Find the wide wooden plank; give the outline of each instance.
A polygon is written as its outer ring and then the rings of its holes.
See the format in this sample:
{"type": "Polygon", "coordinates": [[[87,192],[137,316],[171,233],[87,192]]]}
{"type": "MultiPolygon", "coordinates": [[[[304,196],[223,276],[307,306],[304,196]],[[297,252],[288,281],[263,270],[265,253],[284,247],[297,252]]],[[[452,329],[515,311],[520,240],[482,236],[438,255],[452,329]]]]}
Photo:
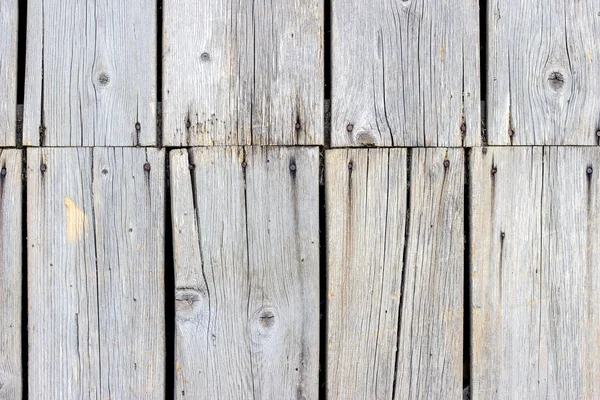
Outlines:
{"type": "Polygon", "coordinates": [[[405,149],[328,150],[326,160],[326,186],[328,259],[328,397],[333,398],[460,398],[462,393],[463,263],[464,154],[460,149],[417,149],[407,154],[405,149]]]}
{"type": "Polygon", "coordinates": [[[331,141],[333,146],[355,146],[370,145],[393,146],[471,146],[480,144],[479,11],[478,2],[473,0],[457,2],[421,0],[398,1],[394,0],[369,1],[355,0],[332,0],[332,122],[331,141]]]}
{"type": "Polygon", "coordinates": [[[75,399],[91,397],[130,398],[162,398],[164,394],[164,290],[163,283],[164,261],[164,151],[153,149],[100,148],[96,149],[28,149],[27,173],[29,344],[29,394],[31,398],[50,398],[75,399]]]}
{"type": "Polygon", "coordinates": [[[22,214],[22,154],[20,150],[1,150],[0,155],[0,350],[0,399],[20,399],[23,393],[22,356],[21,350],[22,330],[21,318],[22,308],[22,214]]]}
{"type": "Polygon", "coordinates": [[[27,36],[23,142],[29,146],[108,146],[153,145],[157,144],[156,123],[156,31],[157,21],[156,0],[107,0],[97,4],[72,0],[30,0],[27,4],[27,36]]]}
{"type": "Polygon", "coordinates": [[[597,97],[600,90],[600,42],[596,39],[600,34],[599,9],[597,0],[586,0],[563,2],[548,0],[492,0],[487,2],[488,29],[487,114],[487,135],[490,145],[597,145],[600,139],[596,132],[600,129],[600,102],[597,97]]]}
{"type": "Polygon", "coordinates": [[[471,157],[471,224],[472,240],[471,247],[472,379],[472,398],[540,398],[547,383],[540,373],[545,357],[540,339],[541,332],[540,319],[542,242],[547,239],[542,237],[541,222],[542,188],[542,148],[493,148],[473,150],[471,157]]]}
{"type": "Polygon", "coordinates": [[[0,95],[1,100],[0,103],[0,146],[16,146],[16,113],[17,91],[17,56],[18,22],[18,0],[3,0],[0,4],[0,95]]]}
{"type": "Polygon", "coordinates": [[[319,319],[319,153],[317,148],[215,147],[175,150],[170,153],[173,235],[176,293],[176,398],[302,398],[313,399],[318,397],[319,319]]]}
{"type": "Polygon", "coordinates": [[[322,0],[285,1],[267,2],[219,0],[207,4],[191,0],[164,0],[163,61],[163,89],[164,143],[169,146],[226,144],[230,145],[271,144],[288,145],[323,144],[323,93],[324,87],[323,42],[324,8],[322,0]]]}

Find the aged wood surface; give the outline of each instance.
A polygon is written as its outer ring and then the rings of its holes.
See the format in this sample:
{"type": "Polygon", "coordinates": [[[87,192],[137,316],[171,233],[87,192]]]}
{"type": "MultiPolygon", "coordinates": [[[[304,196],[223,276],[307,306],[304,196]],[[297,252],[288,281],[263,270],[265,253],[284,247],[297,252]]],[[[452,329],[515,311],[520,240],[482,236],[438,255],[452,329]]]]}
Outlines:
{"type": "Polygon", "coordinates": [[[387,146],[470,146],[480,144],[479,7],[477,1],[469,0],[454,3],[441,0],[414,0],[406,1],[384,0],[373,2],[358,0],[332,0],[332,146],[378,145],[387,146]]]}
{"type": "Polygon", "coordinates": [[[12,400],[21,398],[23,386],[21,342],[22,338],[21,310],[22,298],[22,244],[21,240],[22,220],[21,214],[22,200],[22,152],[18,150],[1,150],[0,155],[0,399],[12,400]]]}
{"type": "Polygon", "coordinates": [[[329,150],[326,157],[328,305],[328,397],[333,398],[458,398],[462,392],[463,308],[463,222],[464,158],[462,150],[422,149],[411,151],[411,158],[407,161],[406,150],[400,149],[329,150]]]}
{"type": "Polygon", "coordinates": [[[24,144],[31,146],[112,146],[153,145],[157,144],[156,125],[156,1],[142,0],[109,0],[98,3],[81,2],[73,0],[29,0],[27,7],[27,39],[24,114],[24,144]]]}
{"type": "Polygon", "coordinates": [[[29,337],[29,394],[31,398],[163,398],[165,389],[164,338],[164,205],[165,163],[163,150],[109,148],[87,149],[28,149],[27,198],[29,337]]]}
{"type": "Polygon", "coordinates": [[[220,147],[171,151],[171,185],[176,294],[176,398],[317,398],[318,385],[319,331],[319,207],[318,203],[319,155],[317,148],[220,147]]]}
{"type": "Polygon", "coordinates": [[[16,111],[17,89],[17,59],[18,25],[18,0],[1,0],[0,5],[0,98],[0,142],[0,146],[16,146],[16,111]]]}
{"type": "Polygon", "coordinates": [[[595,267],[600,257],[595,245],[599,239],[598,191],[600,164],[600,151],[595,148],[550,148],[490,149],[487,154],[475,154],[473,158],[473,232],[477,232],[472,243],[473,267],[472,275],[473,351],[473,396],[484,398],[598,398],[600,374],[598,337],[600,333],[599,277],[595,267]]]}
{"type": "Polygon", "coordinates": [[[600,139],[596,133],[600,127],[600,102],[597,95],[600,90],[600,42],[596,39],[600,34],[600,6],[596,0],[584,0],[572,2],[559,2],[548,0],[492,0],[487,2],[488,29],[487,134],[490,145],[596,145],[600,139]]]}
{"type": "Polygon", "coordinates": [[[171,146],[224,144],[235,145],[264,144],[294,145],[323,144],[323,2],[319,0],[265,2],[218,0],[208,5],[192,0],[164,0],[163,61],[164,143],[171,146]]]}

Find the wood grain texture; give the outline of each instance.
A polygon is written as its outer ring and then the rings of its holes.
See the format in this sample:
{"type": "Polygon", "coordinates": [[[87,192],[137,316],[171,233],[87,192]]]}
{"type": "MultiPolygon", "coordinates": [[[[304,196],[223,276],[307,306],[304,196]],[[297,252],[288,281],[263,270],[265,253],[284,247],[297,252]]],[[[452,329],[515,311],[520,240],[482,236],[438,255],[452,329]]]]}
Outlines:
{"type": "Polygon", "coordinates": [[[318,148],[215,147],[171,151],[171,167],[173,239],[176,291],[176,398],[318,398],[319,320],[319,206],[318,201],[319,157],[318,148]]]}
{"type": "Polygon", "coordinates": [[[461,149],[420,149],[411,151],[409,160],[405,149],[328,150],[326,160],[326,186],[328,259],[328,397],[333,398],[458,398],[462,394],[463,262],[463,223],[464,157],[461,149]]]}
{"type": "Polygon", "coordinates": [[[479,13],[478,1],[470,0],[459,2],[416,0],[403,1],[387,0],[372,2],[357,0],[332,0],[332,146],[353,146],[370,145],[393,146],[472,146],[480,143],[479,13]],[[460,129],[464,122],[466,133],[460,129]]]}
{"type": "Polygon", "coordinates": [[[23,391],[22,356],[21,350],[22,330],[21,318],[22,308],[22,214],[22,152],[18,150],[1,150],[0,155],[0,350],[0,400],[21,399],[23,391]]]}
{"type": "Polygon", "coordinates": [[[471,245],[472,327],[472,398],[540,398],[547,383],[540,374],[541,369],[540,362],[545,362],[542,352],[540,319],[542,239],[541,222],[542,190],[542,148],[488,148],[486,154],[480,149],[474,149],[471,158],[471,223],[472,241],[471,245]]]}
{"type": "Polygon", "coordinates": [[[164,291],[163,282],[164,260],[164,151],[152,149],[28,149],[27,173],[29,344],[29,397],[34,398],[164,398],[164,291]],[[150,172],[144,169],[146,162],[151,166],[150,172]]]}
{"type": "Polygon", "coordinates": [[[16,146],[16,113],[17,91],[17,53],[18,31],[18,0],[3,0],[0,4],[0,96],[1,100],[0,103],[0,146],[16,146]]]}
{"type": "Polygon", "coordinates": [[[324,88],[323,47],[323,2],[318,0],[264,2],[219,0],[208,5],[191,0],[164,0],[163,79],[164,143],[169,146],[198,145],[247,145],[251,144],[306,145],[323,144],[323,92],[324,88]]]}
{"type": "Polygon", "coordinates": [[[597,95],[600,90],[600,42],[594,39],[600,35],[600,6],[596,0],[585,0],[574,2],[557,2],[549,0],[492,0],[487,3],[488,28],[487,131],[488,140],[491,145],[596,145],[600,140],[596,133],[600,126],[600,102],[597,95]]]}
{"type": "Polygon", "coordinates": [[[23,142],[29,146],[108,146],[157,145],[156,122],[156,1],[144,0],[121,1],[109,0],[98,3],[81,2],[73,0],[32,0],[27,3],[27,36],[23,142]]]}
{"type": "Polygon", "coordinates": [[[473,232],[478,232],[473,241],[473,366],[474,398],[541,398],[560,399],[569,398],[596,399],[600,394],[597,383],[600,378],[599,347],[600,319],[599,277],[595,267],[600,259],[600,254],[595,245],[600,240],[599,189],[600,151],[596,148],[550,148],[495,149],[473,157],[473,232]],[[491,168],[498,171],[490,176],[491,168]]]}

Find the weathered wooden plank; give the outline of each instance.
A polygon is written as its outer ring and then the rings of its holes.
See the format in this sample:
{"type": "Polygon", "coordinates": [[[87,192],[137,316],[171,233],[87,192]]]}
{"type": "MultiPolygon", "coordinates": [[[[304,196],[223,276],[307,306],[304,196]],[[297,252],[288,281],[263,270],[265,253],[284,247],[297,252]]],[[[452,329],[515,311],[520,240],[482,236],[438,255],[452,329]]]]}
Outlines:
{"type": "Polygon", "coordinates": [[[22,282],[22,244],[21,240],[22,220],[21,206],[22,194],[22,154],[20,150],[1,150],[0,155],[0,350],[0,399],[18,399],[22,397],[23,384],[21,342],[22,282]]]}
{"type": "Polygon", "coordinates": [[[208,5],[191,0],[165,0],[164,5],[163,80],[164,144],[173,146],[226,144],[230,145],[269,144],[289,145],[323,144],[323,1],[317,0],[264,2],[219,0],[208,5]]]}
{"type": "Polygon", "coordinates": [[[27,15],[27,54],[24,109],[24,144],[31,146],[108,146],[153,145],[157,143],[156,126],[156,1],[144,0],[107,0],[99,4],[69,0],[29,0],[27,15]]]}
{"type": "Polygon", "coordinates": [[[123,398],[162,398],[164,394],[164,296],[163,280],[164,260],[164,151],[153,149],[100,148],[96,149],[28,149],[27,200],[28,228],[29,374],[29,395],[33,398],[74,398],[100,397],[123,398]]]}
{"type": "Polygon", "coordinates": [[[473,159],[473,231],[477,232],[472,244],[473,264],[473,396],[479,398],[547,398],[554,399],[575,398],[592,399],[600,396],[597,383],[600,377],[598,334],[600,325],[599,276],[594,267],[599,263],[599,253],[594,245],[599,239],[598,207],[600,152],[597,148],[549,148],[490,149],[486,155],[475,155],[473,159]],[[490,176],[491,169],[498,171],[490,176]]]}
{"type": "Polygon", "coordinates": [[[479,10],[478,2],[471,0],[458,2],[419,0],[402,1],[388,0],[372,2],[357,0],[332,0],[332,146],[381,145],[386,146],[472,146],[480,143],[479,10]]]}
{"type": "Polygon", "coordinates": [[[464,155],[460,149],[420,149],[412,151],[409,163],[404,149],[328,150],[326,161],[328,264],[328,396],[335,398],[459,398],[462,392],[463,262],[464,155]],[[410,222],[406,230],[407,213],[410,222]]]}
{"type": "Polygon", "coordinates": [[[176,398],[210,398],[216,396],[226,398],[318,398],[319,320],[319,206],[318,202],[319,168],[319,154],[317,148],[214,147],[171,151],[171,167],[173,239],[176,292],[176,398]]]}
{"type": "Polygon", "coordinates": [[[16,146],[16,113],[17,91],[17,52],[18,30],[18,0],[3,0],[0,4],[0,25],[1,29],[0,42],[0,97],[3,101],[0,101],[0,146],[16,146]]]}
{"type": "Polygon", "coordinates": [[[598,21],[600,9],[596,0],[584,0],[573,2],[557,2],[550,0],[493,0],[488,2],[487,14],[488,20],[487,135],[490,144],[495,145],[596,145],[600,139],[596,133],[600,127],[600,103],[597,96],[600,91],[600,43],[596,39],[600,34],[600,25],[598,21]]]}

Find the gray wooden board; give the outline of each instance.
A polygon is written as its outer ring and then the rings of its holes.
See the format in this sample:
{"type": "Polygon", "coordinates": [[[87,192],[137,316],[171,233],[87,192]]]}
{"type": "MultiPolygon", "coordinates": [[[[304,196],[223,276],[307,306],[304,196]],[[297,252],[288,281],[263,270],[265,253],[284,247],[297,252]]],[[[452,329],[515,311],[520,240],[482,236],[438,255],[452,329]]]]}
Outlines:
{"type": "Polygon", "coordinates": [[[27,149],[27,200],[29,336],[29,396],[36,399],[125,398],[163,398],[165,389],[164,300],[164,210],[165,168],[164,151],[155,149],[109,148],[56,148],[52,149],[27,149]]]}
{"type": "Polygon", "coordinates": [[[459,398],[462,392],[463,333],[463,263],[464,153],[458,149],[418,149],[411,151],[408,159],[406,149],[341,149],[328,151],[326,157],[327,250],[328,294],[327,392],[330,398],[459,398]]]}
{"type": "Polygon", "coordinates": [[[170,154],[173,236],[176,294],[176,398],[283,398],[301,398],[314,399],[318,397],[319,349],[319,154],[318,148],[236,147],[214,147],[174,150],[170,154]]]}
{"type": "Polygon", "coordinates": [[[487,2],[488,29],[487,114],[487,134],[490,145],[597,145],[599,140],[596,133],[600,126],[600,102],[597,97],[600,90],[600,43],[597,39],[600,35],[600,4],[595,0],[560,2],[549,0],[492,0],[487,2]]]}
{"type": "Polygon", "coordinates": [[[472,207],[474,239],[472,244],[473,398],[547,398],[554,399],[577,398],[593,399],[599,397],[600,366],[598,337],[600,333],[600,278],[595,267],[600,259],[596,244],[600,238],[598,207],[599,197],[600,150],[595,148],[490,148],[485,155],[478,151],[473,156],[472,207]]]}
{"type": "Polygon", "coordinates": [[[0,146],[16,146],[16,111],[17,89],[17,50],[18,28],[18,0],[2,0],[0,3],[0,100],[0,146]]]}
{"type": "Polygon", "coordinates": [[[27,11],[27,40],[26,57],[23,143],[29,146],[112,146],[153,145],[157,144],[156,123],[156,28],[157,22],[156,0],[109,0],[93,3],[70,0],[29,0],[27,11]]]}
{"type": "Polygon", "coordinates": [[[18,150],[0,150],[0,157],[0,399],[7,400],[18,399],[22,397],[23,382],[21,345],[22,335],[21,315],[22,309],[22,245],[21,241],[22,221],[22,152],[18,150]]]}
{"type": "Polygon", "coordinates": [[[323,144],[323,94],[324,86],[323,43],[324,8],[322,0],[259,2],[248,0],[237,1],[223,0],[213,1],[210,5],[192,0],[164,0],[163,59],[164,143],[169,146],[226,144],[230,145],[269,144],[288,145],[323,144]]]}
{"type": "Polygon", "coordinates": [[[472,146],[480,143],[479,13],[478,1],[468,0],[454,3],[443,0],[375,1],[351,0],[332,0],[332,125],[331,140],[333,147],[369,145],[395,146],[472,146]],[[461,131],[463,122],[466,126],[466,132],[461,131]]]}

